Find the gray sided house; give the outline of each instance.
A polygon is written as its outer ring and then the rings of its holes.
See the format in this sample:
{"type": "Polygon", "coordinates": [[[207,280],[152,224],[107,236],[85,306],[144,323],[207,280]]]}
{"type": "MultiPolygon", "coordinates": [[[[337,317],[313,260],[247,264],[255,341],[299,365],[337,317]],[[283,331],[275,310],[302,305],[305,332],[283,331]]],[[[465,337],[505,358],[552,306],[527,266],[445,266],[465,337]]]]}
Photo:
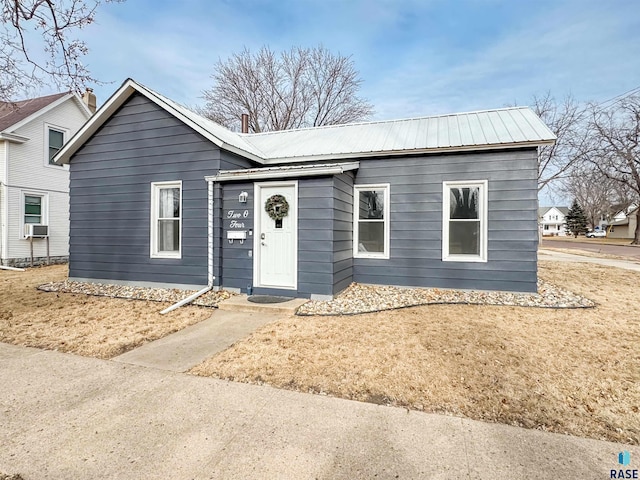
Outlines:
{"type": "Polygon", "coordinates": [[[199,288],[207,286],[300,297],[325,298],[335,295],[353,282],[410,286],[535,292],[537,279],[537,146],[554,142],[555,136],[528,107],[391,121],[364,123],[256,134],[235,133],[192,112],[132,80],[127,80],[60,152],[55,160],[70,165],[70,278],[100,282],[199,288]]]}

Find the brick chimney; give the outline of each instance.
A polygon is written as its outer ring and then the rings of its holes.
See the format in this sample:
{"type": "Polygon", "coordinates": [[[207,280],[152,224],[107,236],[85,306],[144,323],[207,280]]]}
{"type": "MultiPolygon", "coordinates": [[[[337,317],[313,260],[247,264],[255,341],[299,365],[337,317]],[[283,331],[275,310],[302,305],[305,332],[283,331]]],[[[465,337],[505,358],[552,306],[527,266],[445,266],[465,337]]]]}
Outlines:
{"type": "Polygon", "coordinates": [[[82,95],[82,99],[83,101],[87,106],[91,113],[95,113],[96,109],[96,97],[94,93],[92,88],[87,87],[85,92],[82,95]]]}
{"type": "Polygon", "coordinates": [[[247,114],[242,114],[241,117],[241,132],[244,133],[249,133],[249,115],[247,114]]]}

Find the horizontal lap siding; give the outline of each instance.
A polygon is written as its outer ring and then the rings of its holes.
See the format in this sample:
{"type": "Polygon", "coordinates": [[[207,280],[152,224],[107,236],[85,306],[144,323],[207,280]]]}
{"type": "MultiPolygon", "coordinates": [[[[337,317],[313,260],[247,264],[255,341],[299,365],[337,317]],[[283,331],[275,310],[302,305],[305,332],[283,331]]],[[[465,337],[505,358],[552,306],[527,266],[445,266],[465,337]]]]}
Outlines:
{"type": "Polygon", "coordinates": [[[324,178],[301,179],[298,185],[298,209],[299,213],[298,226],[298,293],[307,297],[312,294],[327,295],[333,295],[333,245],[334,235],[333,224],[334,184],[333,177],[322,177],[324,178]]]}
{"type": "Polygon", "coordinates": [[[391,198],[390,207],[390,260],[354,259],[354,280],[363,283],[390,284],[450,288],[468,288],[488,290],[536,291],[537,257],[537,151],[533,149],[404,158],[361,160],[355,184],[390,183],[391,198]],[[461,181],[488,180],[488,263],[442,262],[442,190],[444,181],[461,181]]]}
{"type": "MultiPolygon", "coordinates": [[[[254,289],[256,294],[281,294],[308,297],[313,294],[332,295],[334,286],[334,269],[337,264],[342,277],[346,268],[345,263],[334,264],[334,224],[332,208],[322,208],[323,204],[333,205],[334,186],[332,177],[321,178],[299,179],[298,185],[298,291],[258,288],[254,289]]],[[[222,283],[223,287],[246,289],[248,285],[253,285],[253,251],[256,232],[242,245],[237,241],[230,245],[226,238],[226,232],[231,230],[228,212],[244,214],[244,210],[248,210],[248,215],[237,220],[244,223],[243,230],[254,230],[254,224],[254,187],[253,183],[225,183],[223,187],[222,236],[222,283]],[[246,204],[239,204],[238,197],[244,190],[250,195],[246,204]]],[[[238,164],[230,168],[238,168],[238,164]]]]}
{"type": "Polygon", "coordinates": [[[217,173],[220,165],[220,152],[217,147],[144,97],[136,94],[130,98],[78,152],[72,159],[70,172],[71,178],[70,209],[71,226],[70,243],[70,277],[195,285],[207,285],[207,187],[203,177],[217,173]],[[150,212],[151,182],[182,180],[182,259],[150,259],[150,212]]]}
{"type": "Polygon", "coordinates": [[[222,233],[221,245],[222,249],[222,262],[221,283],[224,287],[239,288],[245,291],[248,285],[253,285],[253,259],[254,237],[249,235],[249,231],[254,229],[254,189],[252,183],[224,183],[223,188],[222,233]],[[226,238],[227,231],[242,230],[247,231],[247,240],[242,244],[236,239],[231,245],[226,238]],[[231,219],[227,218],[230,211],[243,214],[246,209],[248,213],[247,217],[242,217],[235,220],[244,224],[242,228],[230,228],[231,219]],[[239,204],[239,196],[241,192],[247,192],[249,196],[246,204],[239,204]]]}
{"type": "Polygon", "coordinates": [[[337,294],[349,285],[353,279],[353,187],[353,174],[349,172],[334,177],[334,184],[333,193],[334,201],[333,230],[335,233],[333,244],[333,287],[332,294],[337,294]]]}

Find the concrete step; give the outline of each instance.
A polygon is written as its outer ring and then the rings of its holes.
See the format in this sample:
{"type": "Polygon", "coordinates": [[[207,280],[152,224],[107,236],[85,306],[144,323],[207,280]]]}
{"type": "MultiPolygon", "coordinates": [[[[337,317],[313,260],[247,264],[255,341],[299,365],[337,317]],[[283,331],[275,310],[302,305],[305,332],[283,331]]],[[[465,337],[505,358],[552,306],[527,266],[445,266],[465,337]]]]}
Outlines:
{"type": "Polygon", "coordinates": [[[294,298],[288,301],[279,303],[264,304],[254,303],[249,301],[247,295],[236,295],[218,304],[218,309],[226,311],[259,312],[286,315],[294,315],[297,308],[308,301],[308,299],[294,298]]]}

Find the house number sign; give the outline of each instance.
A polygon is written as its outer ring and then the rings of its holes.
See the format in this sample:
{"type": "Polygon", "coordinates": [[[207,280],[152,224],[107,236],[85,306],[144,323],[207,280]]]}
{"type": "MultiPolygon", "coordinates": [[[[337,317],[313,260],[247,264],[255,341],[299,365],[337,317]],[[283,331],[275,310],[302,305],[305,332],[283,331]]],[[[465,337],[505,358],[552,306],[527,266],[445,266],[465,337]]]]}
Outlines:
{"type": "Polygon", "coordinates": [[[248,217],[250,211],[245,210],[241,212],[237,212],[234,210],[228,210],[225,218],[230,219],[229,228],[236,229],[245,229],[245,224],[239,219],[244,219],[248,217]]]}

